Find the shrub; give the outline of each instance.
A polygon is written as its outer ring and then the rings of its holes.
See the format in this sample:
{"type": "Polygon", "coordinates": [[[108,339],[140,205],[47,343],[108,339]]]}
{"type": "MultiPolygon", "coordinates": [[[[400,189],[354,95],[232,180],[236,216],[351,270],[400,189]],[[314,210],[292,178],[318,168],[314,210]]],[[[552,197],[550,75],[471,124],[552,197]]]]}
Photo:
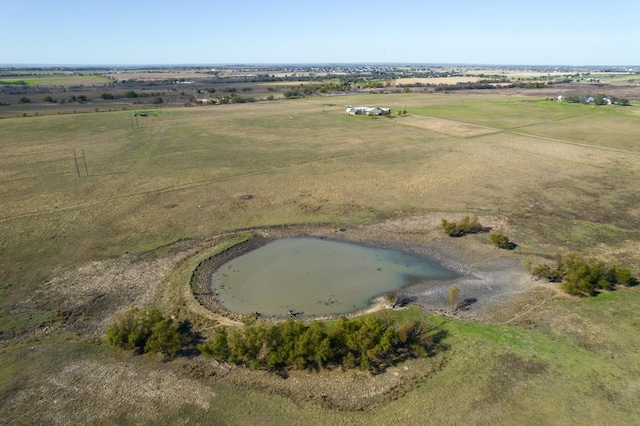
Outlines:
{"type": "Polygon", "coordinates": [[[117,318],[116,323],[107,329],[106,336],[107,344],[124,349],[134,349],[139,352],[150,353],[164,352],[175,355],[182,345],[182,337],[177,330],[177,328],[171,321],[164,318],[159,310],[154,308],[152,309],[140,310],[134,306],[117,318]]]}
{"type": "Polygon", "coordinates": [[[444,232],[450,236],[459,236],[460,232],[458,226],[455,222],[450,222],[443,218],[441,224],[444,231],[444,232]]]}
{"type": "Polygon", "coordinates": [[[445,232],[450,236],[456,237],[471,233],[476,233],[481,232],[484,228],[480,223],[478,219],[477,215],[472,215],[463,217],[459,224],[455,222],[450,222],[445,219],[442,220],[441,224],[445,232]]]}
{"type": "Polygon", "coordinates": [[[511,249],[513,245],[510,241],[508,237],[502,234],[496,233],[492,234],[491,233],[490,239],[492,243],[493,244],[497,247],[503,249],[511,249]]]}
{"type": "Polygon", "coordinates": [[[632,275],[630,270],[616,265],[607,266],[604,262],[594,259],[586,259],[572,252],[557,260],[556,265],[540,264],[534,267],[529,263],[526,268],[535,276],[546,279],[552,282],[561,280],[563,289],[567,292],[574,295],[595,295],[599,290],[608,289],[612,289],[616,284],[629,285],[633,285],[638,282],[632,275]]]}
{"type": "Polygon", "coordinates": [[[563,275],[561,270],[559,266],[554,266],[542,263],[535,266],[529,264],[527,268],[530,273],[534,276],[538,278],[542,278],[547,280],[550,282],[558,282],[562,280],[563,275]]]}
{"type": "Polygon", "coordinates": [[[635,277],[634,277],[629,269],[614,265],[609,268],[607,272],[606,278],[612,285],[619,284],[627,286],[634,285],[638,282],[635,277]]]}
{"type": "Polygon", "coordinates": [[[448,296],[449,300],[449,304],[454,312],[458,307],[458,303],[459,287],[455,286],[453,286],[449,288],[448,296]]]}
{"type": "Polygon", "coordinates": [[[483,226],[479,223],[477,215],[473,215],[471,216],[466,216],[463,218],[458,226],[460,231],[464,234],[469,233],[477,233],[483,230],[483,226]]]}

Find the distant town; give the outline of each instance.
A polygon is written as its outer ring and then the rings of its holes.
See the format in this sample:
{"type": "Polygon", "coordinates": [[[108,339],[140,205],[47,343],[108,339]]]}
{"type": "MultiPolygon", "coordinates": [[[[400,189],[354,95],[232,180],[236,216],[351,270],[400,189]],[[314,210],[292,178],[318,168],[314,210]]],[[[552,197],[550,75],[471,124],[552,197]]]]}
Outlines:
{"type": "MultiPolygon", "coordinates": [[[[362,94],[478,92],[484,93],[508,91],[513,94],[524,90],[527,95],[538,94],[544,98],[570,102],[580,102],[629,105],[639,97],[637,88],[640,84],[640,66],[581,66],[422,64],[240,64],[236,65],[122,66],[31,66],[10,65],[0,66],[0,118],[22,116],[138,109],[143,107],[160,108],[264,102],[313,96],[336,96],[362,94]]],[[[390,111],[376,112],[387,115],[390,111]]]]}

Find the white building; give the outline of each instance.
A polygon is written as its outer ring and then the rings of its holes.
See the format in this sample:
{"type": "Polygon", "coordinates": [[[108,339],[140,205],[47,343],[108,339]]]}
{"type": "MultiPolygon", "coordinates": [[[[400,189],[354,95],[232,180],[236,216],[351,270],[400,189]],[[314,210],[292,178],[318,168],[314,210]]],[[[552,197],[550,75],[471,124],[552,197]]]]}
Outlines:
{"type": "Polygon", "coordinates": [[[390,108],[370,107],[348,107],[346,110],[347,114],[352,115],[365,115],[378,116],[392,113],[390,108]]]}

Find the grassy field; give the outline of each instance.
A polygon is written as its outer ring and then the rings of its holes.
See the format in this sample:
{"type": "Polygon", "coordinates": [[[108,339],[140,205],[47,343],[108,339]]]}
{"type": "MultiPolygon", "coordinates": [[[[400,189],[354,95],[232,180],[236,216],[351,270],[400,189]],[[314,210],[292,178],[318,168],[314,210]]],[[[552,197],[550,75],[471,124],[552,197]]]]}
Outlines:
{"type": "Polygon", "coordinates": [[[43,75],[45,76],[36,76],[8,78],[0,78],[0,83],[9,84],[24,84],[30,86],[62,86],[66,87],[83,85],[87,86],[98,85],[103,85],[108,81],[107,78],[101,75],[73,75],[51,76],[43,75]]]}
{"type": "MultiPolygon", "coordinates": [[[[34,331],[57,315],[55,306],[39,311],[24,309],[21,303],[35,292],[46,295],[48,280],[91,262],[149,252],[177,241],[205,237],[236,229],[300,223],[369,224],[406,216],[445,217],[450,214],[472,213],[505,221],[521,255],[551,255],[576,250],[637,269],[640,259],[640,184],[640,127],[637,107],[590,106],[551,102],[519,96],[402,94],[396,95],[341,96],[199,108],[171,108],[133,121],[129,111],[0,119],[0,337],[3,346],[0,350],[0,414],[17,425],[47,420],[28,406],[44,396],[38,393],[38,384],[76,379],[98,396],[81,401],[96,405],[120,388],[111,381],[99,392],[100,365],[115,365],[118,379],[154,389],[157,383],[173,383],[176,389],[194,388],[193,404],[144,398],[137,422],[152,423],[160,419],[226,424],[297,424],[304,418],[315,424],[421,423],[564,424],[588,423],[631,424],[640,421],[636,400],[640,395],[640,343],[633,333],[640,319],[635,307],[640,300],[638,288],[624,289],[589,300],[554,298],[546,291],[490,323],[441,320],[450,349],[438,357],[441,369],[418,382],[406,396],[372,410],[358,413],[327,410],[312,404],[300,406],[281,396],[204,378],[187,378],[176,366],[114,353],[92,339],[70,334],[39,335],[34,331]],[[344,113],[346,105],[393,107],[392,118],[350,117],[344,113]],[[394,114],[404,107],[409,113],[405,118],[394,114]],[[76,376],[62,375],[75,367],[76,376]]],[[[96,423],[128,422],[133,403],[119,399],[96,423]]],[[[61,416],[77,408],[71,395],[61,391],[61,416]]],[[[73,424],[84,419],[64,416],[73,424]]]]}

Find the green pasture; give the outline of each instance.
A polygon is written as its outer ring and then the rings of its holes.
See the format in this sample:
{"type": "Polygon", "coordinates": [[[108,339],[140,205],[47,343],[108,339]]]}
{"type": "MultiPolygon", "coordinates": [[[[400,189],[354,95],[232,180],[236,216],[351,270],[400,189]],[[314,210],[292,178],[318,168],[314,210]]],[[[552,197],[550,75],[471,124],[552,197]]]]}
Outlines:
{"type": "Polygon", "coordinates": [[[70,75],[68,76],[32,76],[8,78],[0,78],[0,84],[25,84],[29,86],[76,86],[83,85],[87,86],[98,85],[102,85],[108,82],[107,78],[101,75],[70,75]]]}
{"type": "MultiPolygon", "coordinates": [[[[369,224],[392,218],[424,214],[470,213],[497,216],[508,225],[519,252],[549,255],[570,250],[615,257],[625,266],[637,269],[640,161],[638,107],[596,107],[543,101],[538,98],[445,94],[401,94],[329,97],[196,108],[174,108],[132,119],[131,111],[10,118],[0,120],[0,332],[4,336],[30,331],[56,314],[54,310],[30,315],[17,308],[24,297],[42,286],[53,276],[89,261],[145,252],[184,239],[205,237],[236,229],[300,223],[369,224]],[[344,111],[347,105],[392,107],[392,117],[348,117],[344,111]],[[489,131],[461,137],[460,125],[489,131]],[[395,112],[405,107],[409,116],[399,118],[395,112]]],[[[199,408],[149,414],[148,423],[188,420],[194,423],[335,424],[462,424],[639,424],[640,341],[637,336],[639,288],[626,288],[591,299],[547,298],[506,324],[484,324],[428,316],[431,322],[446,332],[449,349],[437,355],[438,371],[416,384],[414,391],[388,404],[365,412],[342,412],[297,405],[280,396],[202,379],[217,394],[208,412],[199,408]]],[[[112,357],[100,344],[66,336],[15,342],[0,349],[0,395],[19,391],[25,382],[36,383],[46,372],[28,373],[27,365],[52,358],[52,368],[59,368],[70,358],[105,359],[112,357]]],[[[126,423],[126,412],[104,421],[126,423]]],[[[414,308],[396,315],[425,315],[414,308]]],[[[7,414],[13,408],[0,405],[0,413],[7,414]]]]}
{"type": "MultiPolygon", "coordinates": [[[[605,73],[601,74],[592,75],[591,77],[600,79],[599,83],[603,84],[607,84],[617,86],[637,86],[640,81],[640,75],[636,74],[612,74],[605,73]]],[[[586,82],[586,79],[590,76],[585,76],[583,81],[581,83],[592,85],[597,85],[599,82],[586,82]]]]}

